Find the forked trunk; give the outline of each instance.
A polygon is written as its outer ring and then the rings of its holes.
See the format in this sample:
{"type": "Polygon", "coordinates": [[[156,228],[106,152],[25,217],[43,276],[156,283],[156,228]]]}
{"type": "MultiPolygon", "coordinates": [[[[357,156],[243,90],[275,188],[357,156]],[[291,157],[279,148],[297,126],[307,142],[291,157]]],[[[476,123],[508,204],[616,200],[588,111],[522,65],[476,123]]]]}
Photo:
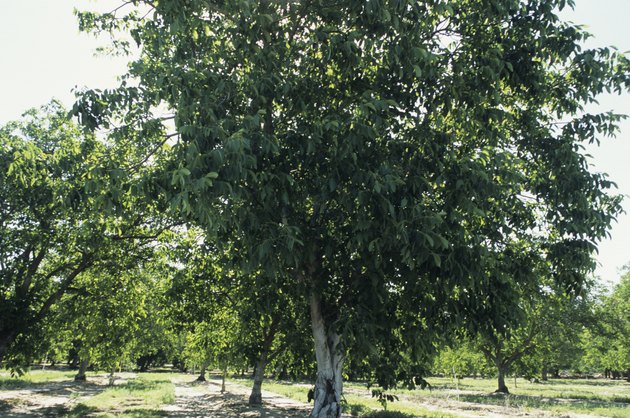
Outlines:
{"type": "Polygon", "coordinates": [[[279,315],[275,315],[269,328],[263,333],[263,337],[260,355],[255,365],[253,379],[254,377],[254,382],[248,403],[251,405],[262,405],[262,385],[266,368],[267,362],[273,359],[274,354],[278,354],[279,350],[272,354],[272,346],[274,342],[280,317],[279,315]]]}
{"type": "Polygon", "coordinates": [[[267,357],[267,352],[263,351],[256,364],[255,369],[254,377],[254,381],[251,393],[249,399],[248,403],[251,405],[262,405],[262,384],[264,377],[264,372],[266,367],[267,357]]]}
{"type": "Polygon", "coordinates": [[[321,310],[321,300],[319,296],[312,293],[309,301],[317,364],[317,377],[313,394],[314,406],[309,418],[340,418],[342,410],[341,404],[342,394],[342,372],[344,357],[340,345],[340,336],[332,330],[327,330],[321,310]]]}
{"type": "Polygon", "coordinates": [[[77,374],[74,378],[75,381],[86,381],[86,373],[89,363],[89,358],[85,357],[87,358],[82,359],[79,365],[79,370],[77,374]]]}

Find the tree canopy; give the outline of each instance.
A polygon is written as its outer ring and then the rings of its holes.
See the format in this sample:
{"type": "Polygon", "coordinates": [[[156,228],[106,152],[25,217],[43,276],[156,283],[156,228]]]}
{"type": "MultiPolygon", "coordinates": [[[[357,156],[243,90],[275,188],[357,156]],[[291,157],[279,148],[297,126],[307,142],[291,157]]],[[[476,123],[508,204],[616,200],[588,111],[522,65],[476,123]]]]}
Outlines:
{"type": "MultiPolygon", "coordinates": [[[[349,349],[356,359],[382,352],[373,377],[384,387],[419,381],[421,366],[436,341],[456,326],[482,327],[490,314],[508,322],[521,289],[535,289],[548,278],[567,291],[579,291],[593,266],[592,253],[621,209],[619,197],[609,194],[613,184],[605,175],[591,172],[582,147],[614,132],[619,114],[586,114],[583,108],[602,92],[625,92],[630,85],[630,63],[624,55],[608,48],[585,50],[579,44],[589,35],[556,16],[571,0],[489,0],[279,1],[133,0],[106,14],[79,13],[81,30],[129,34],[141,50],[118,89],[86,92],[72,110],[87,129],[111,128],[108,140],[130,153],[132,163],[119,166],[125,174],[149,166],[153,176],[133,191],[170,210],[169,215],[202,228],[219,253],[227,252],[245,276],[267,278],[259,290],[270,297],[276,292],[304,302],[310,313],[318,369],[312,417],[340,417],[343,363],[349,349]],[[404,353],[406,369],[392,373],[391,362],[404,353]]],[[[128,44],[115,42],[124,53],[128,44]]]]}
{"type": "Polygon", "coordinates": [[[569,288],[578,288],[592,265],[591,254],[620,209],[619,199],[606,194],[613,184],[604,176],[590,172],[581,146],[613,131],[617,114],[582,115],[583,106],[604,91],[622,91],[630,85],[628,59],[610,49],[582,50],[579,44],[587,35],[577,27],[560,21],[556,13],[567,1],[338,1],[134,1],[108,15],[80,14],[83,30],[126,30],[142,50],[140,58],[130,64],[128,77],[119,90],[102,93],[88,92],[74,110],[88,128],[122,118],[127,127],[155,126],[155,109],[163,105],[173,111],[176,134],[168,158],[170,183],[167,194],[173,209],[209,230],[227,231],[247,266],[281,278],[276,288],[302,288],[309,302],[318,367],[313,416],[339,416],[344,349],[355,344],[361,350],[398,335],[418,354],[429,349],[437,325],[483,320],[472,307],[484,304],[475,291],[490,276],[501,281],[536,280],[526,265],[545,263],[549,274],[569,288]],[[520,243],[535,243],[537,249],[523,252],[520,243]]]}

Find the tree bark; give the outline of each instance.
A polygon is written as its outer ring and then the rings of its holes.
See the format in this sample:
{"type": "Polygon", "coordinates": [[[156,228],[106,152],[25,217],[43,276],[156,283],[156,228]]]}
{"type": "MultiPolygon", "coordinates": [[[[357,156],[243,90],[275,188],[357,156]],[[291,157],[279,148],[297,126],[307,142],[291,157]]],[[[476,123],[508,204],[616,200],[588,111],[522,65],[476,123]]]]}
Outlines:
{"type": "Polygon", "coordinates": [[[498,364],[497,366],[498,370],[498,389],[494,392],[499,393],[509,394],[509,392],[508,388],[505,383],[505,376],[507,373],[507,368],[506,366],[502,364],[498,364]]]}
{"type": "Polygon", "coordinates": [[[264,372],[266,367],[267,357],[267,351],[263,350],[256,364],[254,376],[254,381],[251,393],[248,401],[249,405],[262,405],[262,383],[264,379],[264,372]]]}
{"type": "Polygon", "coordinates": [[[109,383],[108,381],[109,386],[114,386],[115,380],[116,380],[115,376],[116,366],[113,366],[110,373],[109,378],[109,383]]]}
{"type": "Polygon", "coordinates": [[[13,342],[15,339],[15,333],[9,332],[5,332],[7,333],[2,333],[2,335],[0,335],[0,362],[1,364],[3,360],[8,351],[10,346],[13,342]]]}
{"type": "Polygon", "coordinates": [[[226,385],[227,367],[227,363],[223,365],[222,376],[222,382],[221,389],[221,393],[225,393],[226,391],[226,385]]]}
{"type": "Polygon", "coordinates": [[[545,366],[543,366],[541,373],[541,380],[544,381],[548,381],[548,374],[547,367],[545,366]]]}
{"type": "MultiPolygon", "coordinates": [[[[274,356],[271,352],[272,346],[274,342],[279,322],[280,315],[275,315],[268,329],[263,334],[263,338],[261,350],[261,353],[256,363],[254,370],[254,382],[248,403],[251,405],[262,405],[262,385],[266,368],[267,362],[271,360],[274,356]]],[[[275,354],[279,353],[277,350],[275,354]]]]}
{"type": "Polygon", "coordinates": [[[79,370],[77,374],[74,378],[75,381],[86,381],[86,373],[89,363],[89,358],[85,357],[87,358],[82,359],[79,366],[79,370]]]}
{"type": "Polygon", "coordinates": [[[206,381],[206,371],[208,366],[208,362],[206,361],[204,361],[201,366],[201,369],[199,375],[195,381],[204,382],[206,381]]]}
{"type": "Polygon", "coordinates": [[[321,298],[313,292],[309,301],[317,364],[317,377],[314,390],[314,406],[309,418],[340,418],[342,410],[341,404],[342,394],[342,372],[344,357],[340,345],[340,336],[332,330],[327,330],[321,309],[321,298]]]}

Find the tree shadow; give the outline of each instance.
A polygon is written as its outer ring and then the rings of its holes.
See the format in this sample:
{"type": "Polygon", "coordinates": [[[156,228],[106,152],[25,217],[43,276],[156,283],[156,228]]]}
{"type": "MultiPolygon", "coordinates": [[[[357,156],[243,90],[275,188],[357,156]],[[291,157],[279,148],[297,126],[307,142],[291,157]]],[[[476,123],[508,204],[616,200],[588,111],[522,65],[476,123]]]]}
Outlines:
{"type": "Polygon", "coordinates": [[[272,403],[263,401],[263,405],[252,406],[248,404],[245,396],[227,392],[225,393],[207,393],[197,396],[182,398],[178,398],[174,406],[176,410],[168,411],[167,417],[178,418],[190,417],[194,418],[201,417],[226,418],[248,417],[255,418],[301,418],[307,415],[311,408],[293,407],[280,407],[272,403]]]}
{"type": "Polygon", "coordinates": [[[10,418],[35,417],[84,417],[94,409],[81,404],[70,407],[65,404],[75,397],[91,397],[103,391],[107,387],[91,382],[57,381],[50,381],[15,385],[11,389],[2,391],[6,394],[0,401],[0,416],[10,418]],[[51,401],[51,398],[57,398],[61,402],[51,401]]]}

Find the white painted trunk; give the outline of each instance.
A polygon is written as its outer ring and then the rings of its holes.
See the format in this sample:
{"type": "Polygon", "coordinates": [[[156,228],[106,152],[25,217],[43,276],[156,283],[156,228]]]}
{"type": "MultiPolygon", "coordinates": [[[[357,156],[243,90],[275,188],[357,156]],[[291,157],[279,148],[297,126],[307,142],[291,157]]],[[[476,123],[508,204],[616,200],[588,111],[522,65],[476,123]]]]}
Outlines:
{"type": "Polygon", "coordinates": [[[311,318],[317,364],[317,377],[314,392],[314,406],[309,418],[340,418],[342,410],[341,404],[342,394],[342,372],[344,357],[340,345],[340,337],[333,330],[327,329],[321,310],[321,300],[318,295],[311,294],[310,301],[311,318]]]}

